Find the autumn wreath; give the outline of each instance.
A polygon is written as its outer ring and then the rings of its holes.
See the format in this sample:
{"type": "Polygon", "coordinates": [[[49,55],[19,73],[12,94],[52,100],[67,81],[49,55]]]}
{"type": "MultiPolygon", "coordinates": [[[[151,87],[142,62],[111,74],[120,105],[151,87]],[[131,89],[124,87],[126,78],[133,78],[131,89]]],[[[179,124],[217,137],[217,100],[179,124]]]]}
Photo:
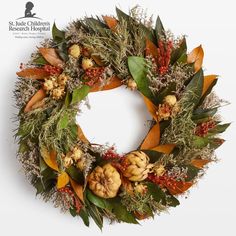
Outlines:
{"type": "Polygon", "coordinates": [[[72,22],[64,31],[59,30],[54,23],[52,31],[52,39],[45,40],[27,64],[21,64],[14,93],[19,110],[18,117],[19,124],[16,135],[19,145],[18,156],[27,177],[45,201],[51,201],[64,211],[69,211],[72,216],[80,216],[88,227],[90,216],[101,229],[104,216],[113,221],[135,223],[180,204],[176,196],[187,191],[204,173],[206,164],[216,160],[214,150],[224,142],[219,136],[230,124],[222,124],[217,111],[223,102],[211,90],[217,82],[217,75],[202,75],[203,50],[201,45],[188,53],[185,36],[175,38],[170,31],[164,30],[159,16],[154,27],[151,19],[147,19],[138,8],[133,8],[128,15],[116,8],[117,17],[106,16],[94,18],[86,18],[72,22]],[[125,86],[141,96],[153,118],[150,122],[150,130],[137,150],[121,155],[117,153],[115,147],[89,143],[76,120],[76,116],[80,111],[79,106],[89,93],[112,89],[121,86],[125,86]]]}

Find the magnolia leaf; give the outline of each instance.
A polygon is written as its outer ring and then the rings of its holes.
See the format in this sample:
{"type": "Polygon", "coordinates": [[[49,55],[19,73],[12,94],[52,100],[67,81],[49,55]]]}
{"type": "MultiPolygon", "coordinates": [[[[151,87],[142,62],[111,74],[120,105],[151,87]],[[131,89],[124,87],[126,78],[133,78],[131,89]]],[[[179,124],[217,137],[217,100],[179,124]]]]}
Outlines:
{"type": "Polygon", "coordinates": [[[204,76],[204,79],[202,92],[202,96],[204,95],[214,81],[218,79],[218,76],[216,75],[206,75],[208,76],[204,76]]]}
{"type": "Polygon", "coordinates": [[[148,192],[151,196],[152,194],[153,199],[157,202],[163,204],[161,205],[166,205],[166,195],[161,189],[158,185],[151,183],[147,183],[146,186],[147,184],[148,192]]]}
{"type": "Polygon", "coordinates": [[[203,61],[204,53],[204,52],[201,45],[195,48],[188,54],[187,58],[187,62],[190,64],[194,63],[194,68],[195,72],[197,72],[201,69],[203,61]]]}
{"type": "Polygon", "coordinates": [[[32,110],[34,105],[39,102],[43,100],[46,96],[46,94],[44,90],[42,89],[41,89],[37,91],[29,101],[26,105],[24,109],[24,112],[28,112],[32,110]]]}
{"type": "Polygon", "coordinates": [[[156,61],[158,58],[158,50],[157,46],[151,41],[152,40],[146,39],[146,56],[152,56],[156,61]]]}
{"type": "Polygon", "coordinates": [[[164,145],[160,145],[153,148],[151,150],[166,154],[170,154],[174,149],[175,148],[175,144],[162,144],[164,145]]]}
{"type": "Polygon", "coordinates": [[[57,184],[57,189],[59,189],[65,187],[69,182],[69,177],[67,173],[65,172],[63,172],[58,175],[57,184]]]}
{"type": "Polygon", "coordinates": [[[131,56],[129,57],[128,58],[128,64],[129,70],[131,74],[137,85],[139,91],[145,96],[152,100],[153,96],[153,95],[149,87],[149,82],[147,76],[147,68],[145,59],[141,57],[131,56]]]}
{"type": "Polygon", "coordinates": [[[193,159],[190,164],[195,167],[196,167],[200,169],[204,167],[204,165],[209,164],[207,163],[211,162],[211,160],[197,159],[193,159]]]}
{"type": "Polygon", "coordinates": [[[156,34],[157,41],[160,40],[161,37],[165,38],[166,37],[165,34],[165,30],[161,21],[160,17],[158,15],[156,22],[155,30],[156,34]]]}
{"type": "Polygon", "coordinates": [[[200,108],[196,109],[193,113],[192,119],[195,123],[199,123],[209,120],[209,118],[213,117],[216,113],[217,112],[217,108],[209,109],[205,109],[200,108]]]}
{"type": "Polygon", "coordinates": [[[217,125],[212,129],[209,131],[209,135],[214,135],[219,133],[223,133],[230,125],[232,123],[224,123],[226,124],[221,124],[217,125]]]}
{"type": "Polygon", "coordinates": [[[197,105],[199,102],[201,98],[203,87],[203,79],[204,81],[203,72],[201,68],[193,77],[186,87],[185,90],[186,95],[187,99],[189,102],[190,103],[197,105]]]}
{"type": "Polygon", "coordinates": [[[155,147],[159,144],[160,140],[160,127],[159,122],[157,123],[152,127],[147,135],[144,140],[140,148],[141,149],[151,149],[155,147]]]}
{"type": "Polygon", "coordinates": [[[85,143],[89,143],[88,139],[86,137],[83,132],[83,131],[79,125],[77,123],[77,131],[79,140],[80,140],[85,143]]]}
{"type": "Polygon", "coordinates": [[[86,208],[81,208],[83,209],[80,209],[79,215],[83,221],[86,226],[88,227],[89,225],[89,216],[86,210],[86,208]]]}
{"type": "Polygon", "coordinates": [[[152,150],[140,150],[142,151],[149,157],[150,161],[150,163],[154,163],[158,161],[161,157],[163,154],[163,153],[152,150]]]}
{"type": "Polygon", "coordinates": [[[66,169],[66,171],[71,178],[79,184],[84,184],[84,177],[83,172],[79,170],[79,169],[74,166],[70,166],[70,167],[66,169]]]}
{"type": "Polygon", "coordinates": [[[84,202],[83,187],[83,186],[79,184],[71,178],[69,178],[70,182],[71,185],[74,191],[78,197],[82,202],[84,202]]]}
{"type": "Polygon", "coordinates": [[[49,63],[44,59],[44,57],[40,55],[41,56],[39,56],[33,60],[33,64],[40,65],[45,65],[49,63]]]}
{"type": "Polygon", "coordinates": [[[52,28],[52,36],[54,41],[58,43],[60,43],[65,40],[65,31],[62,31],[58,29],[55,23],[55,21],[52,28]]]}
{"type": "Polygon", "coordinates": [[[21,71],[16,73],[19,77],[26,78],[34,79],[39,80],[45,79],[45,77],[49,76],[49,73],[47,72],[42,68],[26,68],[28,69],[24,69],[21,71]]]}
{"type": "Polygon", "coordinates": [[[149,112],[156,121],[158,121],[157,110],[156,104],[155,106],[148,98],[143,95],[144,96],[142,96],[147,108],[149,112]]]}
{"type": "Polygon", "coordinates": [[[118,77],[114,76],[113,76],[106,85],[102,85],[102,84],[103,83],[99,82],[95,84],[94,85],[90,90],[90,92],[96,92],[108,90],[114,89],[119,87],[122,86],[122,82],[118,77]]]}
{"type": "Polygon", "coordinates": [[[87,190],[86,193],[87,193],[86,195],[88,200],[96,206],[103,209],[110,211],[112,210],[112,206],[109,201],[103,198],[99,197],[95,195],[89,190],[87,190]]]}
{"type": "Polygon", "coordinates": [[[167,205],[172,207],[176,207],[176,206],[180,205],[180,203],[178,199],[171,195],[167,195],[167,205]]]}
{"type": "Polygon", "coordinates": [[[78,103],[84,99],[88,94],[90,90],[90,87],[86,85],[84,85],[80,88],[78,88],[73,91],[71,104],[75,104],[78,103]]]}
{"type": "Polygon", "coordinates": [[[105,21],[106,25],[113,31],[117,30],[116,29],[116,25],[117,27],[118,22],[115,18],[108,16],[102,16],[104,21],[105,21]]]}
{"type": "Polygon", "coordinates": [[[180,58],[188,58],[184,56],[186,56],[187,48],[187,46],[185,37],[184,37],[177,48],[176,49],[172,51],[171,55],[171,59],[170,64],[174,64],[176,62],[180,62],[180,58]]]}
{"type": "Polygon", "coordinates": [[[119,197],[114,198],[116,199],[111,199],[110,202],[112,205],[114,215],[116,216],[118,220],[128,223],[137,224],[139,224],[137,220],[135,218],[132,213],[128,211],[126,207],[124,205],[120,204],[121,200],[119,197]]]}
{"type": "Polygon", "coordinates": [[[45,147],[42,147],[40,150],[41,155],[43,158],[43,159],[48,166],[52,169],[56,171],[59,171],[58,165],[56,159],[57,155],[55,151],[53,151],[49,152],[45,147]]]}
{"type": "Polygon", "coordinates": [[[166,187],[172,195],[182,194],[183,193],[189,189],[193,184],[192,182],[175,181],[170,181],[172,182],[172,185],[168,184],[167,186],[166,184],[166,187]]]}
{"type": "Polygon", "coordinates": [[[46,60],[52,65],[56,67],[62,68],[64,66],[64,62],[61,60],[56,51],[56,49],[52,48],[39,48],[39,51],[45,59],[46,60]]]}

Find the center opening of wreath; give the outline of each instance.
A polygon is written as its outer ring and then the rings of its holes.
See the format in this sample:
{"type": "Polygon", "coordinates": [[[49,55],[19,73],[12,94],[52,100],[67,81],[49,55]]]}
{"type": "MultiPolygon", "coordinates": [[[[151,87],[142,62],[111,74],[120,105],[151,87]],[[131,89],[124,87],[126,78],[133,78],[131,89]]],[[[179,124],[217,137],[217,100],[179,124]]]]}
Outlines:
{"type": "Polygon", "coordinates": [[[150,126],[148,121],[152,119],[147,109],[141,96],[136,92],[130,90],[122,86],[122,87],[111,90],[92,93],[89,93],[88,98],[90,108],[84,103],[80,108],[77,117],[77,121],[88,140],[92,143],[103,145],[115,146],[120,154],[129,152],[137,149],[140,144],[145,137],[149,130],[150,126]]]}

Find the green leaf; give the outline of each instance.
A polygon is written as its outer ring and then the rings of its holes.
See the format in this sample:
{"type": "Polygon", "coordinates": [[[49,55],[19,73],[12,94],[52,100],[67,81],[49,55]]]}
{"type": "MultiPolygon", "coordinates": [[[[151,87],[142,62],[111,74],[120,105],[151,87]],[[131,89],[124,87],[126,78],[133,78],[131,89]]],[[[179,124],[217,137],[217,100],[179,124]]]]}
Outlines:
{"type": "Polygon", "coordinates": [[[78,215],[77,214],[75,207],[72,208],[72,206],[69,210],[71,215],[74,217],[78,215]]]}
{"type": "Polygon", "coordinates": [[[112,210],[112,207],[109,201],[103,198],[99,197],[95,195],[89,190],[87,190],[86,193],[87,199],[96,206],[103,209],[110,211],[112,210]]]}
{"type": "Polygon", "coordinates": [[[147,184],[148,192],[151,196],[152,194],[153,199],[157,202],[163,204],[161,205],[166,205],[166,195],[161,189],[158,185],[151,183],[147,183],[146,186],[147,184]]]}
{"type": "Polygon", "coordinates": [[[65,99],[65,106],[68,107],[69,107],[69,106],[71,102],[72,97],[69,91],[67,91],[65,99]]]}
{"type": "Polygon", "coordinates": [[[187,100],[191,103],[195,105],[197,105],[199,102],[201,98],[203,86],[204,77],[203,76],[203,72],[201,68],[193,77],[186,87],[185,91],[185,95],[182,96],[187,96],[187,100]]]}
{"type": "Polygon", "coordinates": [[[211,138],[210,143],[210,148],[215,149],[216,149],[222,145],[225,141],[224,139],[216,138],[211,138]]]}
{"type": "Polygon", "coordinates": [[[129,22],[132,18],[128,15],[122,11],[118,8],[116,6],[116,10],[117,16],[119,21],[122,21],[122,19],[126,21],[128,24],[129,22]]]}
{"type": "Polygon", "coordinates": [[[39,56],[37,58],[33,60],[33,63],[39,65],[45,65],[49,63],[43,58],[45,57],[39,56]]]}
{"type": "Polygon", "coordinates": [[[187,178],[184,180],[188,181],[192,181],[195,177],[197,177],[200,170],[200,169],[196,167],[191,165],[188,165],[183,167],[187,167],[187,178]]]}
{"type": "Polygon", "coordinates": [[[66,42],[62,42],[57,45],[58,49],[56,50],[57,52],[57,53],[63,61],[67,61],[69,59],[68,54],[67,46],[66,42]]]}
{"type": "Polygon", "coordinates": [[[193,142],[193,146],[196,148],[202,148],[207,146],[209,142],[209,141],[208,137],[204,137],[194,136],[193,142]]]}
{"type": "Polygon", "coordinates": [[[57,125],[59,130],[64,129],[68,126],[69,122],[69,117],[68,113],[64,113],[66,114],[63,114],[59,121],[57,125]]]}
{"type": "Polygon", "coordinates": [[[89,217],[87,212],[85,208],[82,208],[79,213],[79,215],[82,219],[84,223],[88,228],[89,225],[89,217]]]}
{"type": "Polygon", "coordinates": [[[65,31],[62,31],[58,29],[55,23],[55,21],[52,28],[52,36],[54,41],[58,43],[60,43],[65,40],[65,31]]]}
{"type": "Polygon", "coordinates": [[[81,184],[85,183],[84,182],[84,177],[82,172],[77,168],[73,166],[70,166],[70,167],[66,169],[67,174],[74,180],[78,183],[81,184]]]}
{"type": "Polygon", "coordinates": [[[150,163],[153,163],[159,160],[163,154],[163,153],[158,152],[153,150],[140,150],[143,152],[149,157],[150,161],[150,163]]]}
{"type": "Polygon", "coordinates": [[[27,142],[23,141],[20,141],[19,146],[18,152],[23,154],[24,153],[28,151],[29,151],[29,146],[28,148],[27,142]]]}
{"type": "Polygon", "coordinates": [[[87,211],[89,214],[93,219],[96,224],[100,229],[101,230],[102,230],[103,224],[103,218],[99,211],[97,207],[93,205],[92,207],[88,201],[86,201],[87,209],[87,211]]]}
{"type": "Polygon", "coordinates": [[[118,220],[128,223],[137,224],[139,224],[137,220],[135,218],[132,213],[127,210],[125,206],[121,204],[121,199],[119,197],[115,197],[117,198],[111,200],[112,205],[113,209],[113,213],[114,213],[118,220]]]}
{"type": "Polygon", "coordinates": [[[132,57],[128,57],[128,64],[129,70],[131,74],[137,85],[139,91],[145,96],[152,100],[153,100],[153,95],[149,87],[149,82],[147,76],[147,68],[145,59],[141,57],[131,56],[132,57]]]}
{"type": "Polygon", "coordinates": [[[216,114],[217,110],[217,108],[209,109],[205,109],[200,108],[196,109],[193,113],[192,120],[196,123],[204,122],[204,121],[209,119],[209,118],[214,116],[216,114]]]}
{"type": "Polygon", "coordinates": [[[46,163],[45,162],[41,156],[39,159],[39,161],[40,173],[44,173],[42,172],[48,168],[48,167],[46,163]]]}
{"type": "Polygon", "coordinates": [[[167,205],[172,207],[176,207],[176,206],[180,205],[180,203],[178,199],[173,196],[174,195],[169,194],[168,196],[167,194],[167,205]]]}
{"type": "Polygon", "coordinates": [[[214,127],[214,128],[209,131],[209,135],[214,135],[219,133],[223,133],[230,125],[230,123],[225,123],[227,124],[218,125],[214,127]]]}
{"type": "Polygon", "coordinates": [[[80,88],[78,88],[73,91],[71,104],[74,104],[78,103],[82,100],[88,95],[90,88],[89,86],[85,85],[84,85],[80,88]]]}
{"type": "Polygon", "coordinates": [[[161,21],[160,17],[158,15],[156,22],[155,30],[156,34],[157,41],[160,40],[161,37],[166,38],[165,34],[165,30],[161,21]]]}
{"type": "Polygon", "coordinates": [[[179,63],[179,59],[182,58],[181,60],[182,62],[185,62],[183,61],[182,61],[183,59],[187,59],[186,53],[187,51],[187,46],[185,37],[184,37],[178,48],[173,51],[172,51],[171,55],[171,59],[170,64],[172,64],[172,65],[176,62],[178,61],[179,63]]]}

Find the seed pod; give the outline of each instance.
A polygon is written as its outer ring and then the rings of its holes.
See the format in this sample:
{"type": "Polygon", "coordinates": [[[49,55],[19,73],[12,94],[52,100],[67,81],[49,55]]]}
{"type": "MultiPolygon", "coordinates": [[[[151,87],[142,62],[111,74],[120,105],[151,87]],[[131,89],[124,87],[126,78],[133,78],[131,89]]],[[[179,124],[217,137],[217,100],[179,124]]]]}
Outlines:
{"type": "Polygon", "coordinates": [[[141,181],[147,178],[149,172],[153,165],[151,164],[149,164],[149,158],[144,152],[140,151],[133,151],[125,156],[123,163],[122,163],[124,167],[124,173],[123,171],[124,176],[128,178],[131,181],[141,181]]]}

